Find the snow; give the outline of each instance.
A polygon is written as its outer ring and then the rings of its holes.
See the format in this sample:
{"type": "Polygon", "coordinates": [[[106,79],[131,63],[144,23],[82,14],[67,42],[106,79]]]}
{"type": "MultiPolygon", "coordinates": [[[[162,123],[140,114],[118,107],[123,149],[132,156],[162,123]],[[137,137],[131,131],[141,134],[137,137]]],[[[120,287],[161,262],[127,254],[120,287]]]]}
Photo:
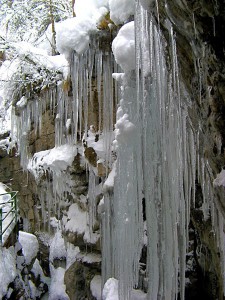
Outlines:
{"type": "Polygon", "coordinates": [[[113,41],[112,46],[112,50],[115,57],[116,62],[120,65],[122,69],[126,72],[133,70],[136,68],[135,49],[135,43],[134,26],[134,22],[132,21],[122,26],[117,35],[113,41]]]}
{"type": "Polygon", "coordinates": [[[41,268],[39,260],[36,258],[32,267],[31,271],[34,275],[37,280],[40,275],[40,281],[47,284],[48,286],[49,284],[50,278],[46,277],[43,272],[42,268],[41,268]]]}
{"type": "Polygon", "coordinates": [[[62,300],[69,300],[69,297],[66,292],[66,287],[64,283],[64,281],[65,269],[64,269],[60,267],[56,269],[55,270],[52,266],[51,271],[51,283],[49,293],[49,300],[57,300],[55,299],[62,300]]]}
{"type": "Polygon", "coordinates": [[[66,230],[80,234],[84,234],[87,228],[87,213],[81,210],[78,205],[77,203],[73,203],[69,208],[68,212],[68,216],[66,219],[65,230],[66,230]]]}
{"type": "Polygon", "coordinates": [[[24,254],[26,264],[29,265],[31,262],[37,255],[39,248],[39,246],[37,238],[35,235],[25,232],[21,231],[19,231],[19,235],[18,239],[20,244],[21,244],[22,250],[23,256],[24,254]]]}
{"type": "MultiPolygon", "coordinates": [[[[116,164],[114,164],[113,167],[106,180],[104,183],[103,188],[103,192],[110,191],[113,189],[114,185],[114,181],[116,174],[116,164]]],[[[100,206],[100,203],[99,204],[100,206]]]]}
{"type": "Polygon", "coordinates": [[[83,239],[88,243],[95,244],[99,238],[99,233],[94,233],[90,232],[91,229],[89,228],[87,212],[82,211],[79,207],[77,203],[73,203],[69,208],[68,212],[68,216],[64,216],[63,218],[63,222],[66,231],[70,231],[78,234],[83,235],[83,239]]]}
{"type": "Polygon", "coordinates": [[[7,249],[5,248],[0,248],[0,299],[3,299],[3,297],[7,292],[9,283],[13,282],[17,274],[16,267],[16,259],[13,246],[7,249]]]}
{"type": "Polygon", "coordinates": [[[110,17],[113,22],[118,25],[118,24],[122,24],[126,21],[127,21],[129,17],[134,15],[135,13],[135,0],[109,0],[110,17]]]}
{"type": "Polygon", "coordinates": [[[89,35],[92,31],[97,30],[96,27],[94,20],[90,18],[81,19],[77,18],[72,18],[66,20],[59,23],[58,29],[56,35],[56,46],[58,50],[61,54],[64,54],[68,61],[69,59],[70,61],[70,57],[73,50],[80,54],[84,52],[88,47],[90,38],[89,35]]]}
{"type": "Polygon", "coordinates": [[[95,275],[91,281],[90,285],[90,289],[92,294],[96,299],[96,300],[100,300],[102,299],[101,296],[101,276],[99,275],[95,275]]]}
{"type": "MultiPolygon", "coordinates": [[[[117,279],[113,278],[109,278],[105,284],[103,289],[102,296],[102,300],[119,300],[118,289],[119,283],[117,279]]],[[[140,290],[136,290],[134,288],[131,292],[130,300],[147,300],[147,294],[140,290]]],[[[99,299],[101,299],[100,297],[99,299]]],[[[97,285],[97,282],[96,283],[97,285]]]]}
{"type": "Polygon", "coordinates": [[[102,300],[119,300],[118,291],[118,280],[117,280],[114,278],[109,278],[105,284],[103,289],[102,296],[102,300]]]}
{"type": "Polygon", "coordinates": [[[50,247],[50,251],[49,258],[52,263],[54,260],[55,259],[62,259],[66,258],[66,249],[64,239],[62,235],[62,231],[60,230],[58,230],[55,234],[51,242],[50,247]]]}
{"type": "Polygon", "coordinates": [[[33,158],[29,161],[27,169],[34,175],[36,180],[38,180],[41,175],[47,170],[51,170],[55,172],[56,174],[60,174],[60,172],[66,170],[68,166],[71,166],[75,156],[77,153],[77,149],[76,147],[71,145],[66,144],[58,147],[55,147],[52,149],[38,152],[34,154],[33,158]]]}
{"type": "Polygon", "coordinates": [[[68,269],[77,259],[77,257],[80,252],[80,250],[78,246],[74,246],[73,244],[69,243],[67,243],[66,250],[66,269],[68,269]]]}
{"type": "Polygon", "coordinates": [[[39,48],[32,45],[31,43],[22,41],[24,42],[22,42],[12,43],[12,45],[16,50],[20,57],[21,58],[25,57],[29,57],[35,64],[48,68],[47,69],[61,72],[64,76],[64,78],[67,78],[69,71],[69,65],[64,55],[60,55],[52,56],[48,55],[48,52],[44,49],[39,48]]]}
{"type": "Polygon", "coordinates": [[[88,3],[88,7],[86,2],[82,0],[76,0],[74,8],[75,13],[78,18],[84,18],[88,16],[89,17],[95,17],[95,19],[98,19],[98,15],[99,13],[106,14],[108,11],[109,6],[108,4],[108,0],[89,0],[88,3]]]}
{"type": "Polygon", "coordinates": [[[115,137],[118,147],[118,144],[129,144],[131,139],[135,136],[136,132],[136,128],[134,124],[133,123],[129,121],[129,118],[128,114],[124,114],[116,123],[115,128],[115,137]]]}
{"type": "Polygon", "coordinates": [[[224,186],[225,188],[225,170],[223,170],[218,174],[217,175],[217,176],[213,183],[215,187],[216,186],[224,186]]]}

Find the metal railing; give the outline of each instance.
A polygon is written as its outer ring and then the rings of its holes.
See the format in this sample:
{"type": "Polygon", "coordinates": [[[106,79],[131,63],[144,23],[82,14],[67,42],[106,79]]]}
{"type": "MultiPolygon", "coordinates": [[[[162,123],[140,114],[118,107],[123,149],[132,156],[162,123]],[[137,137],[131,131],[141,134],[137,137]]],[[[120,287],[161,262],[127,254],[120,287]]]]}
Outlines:
{"type": "MultiPolygon", "coordinates": [[[[1,197],[9,195],[11,197],[7,200],[0,201],[0,245],[4,244],[3,243],[3,236],[12,224],[14,221],[14,224],[17,224],[18,218],[18,214],[17,195],[18,191],[13,191],[11,192],[0,194],[0,200],[1,198],[1,197]]],[[[13,230],[14,226],[12,229],[13,230]]]]}

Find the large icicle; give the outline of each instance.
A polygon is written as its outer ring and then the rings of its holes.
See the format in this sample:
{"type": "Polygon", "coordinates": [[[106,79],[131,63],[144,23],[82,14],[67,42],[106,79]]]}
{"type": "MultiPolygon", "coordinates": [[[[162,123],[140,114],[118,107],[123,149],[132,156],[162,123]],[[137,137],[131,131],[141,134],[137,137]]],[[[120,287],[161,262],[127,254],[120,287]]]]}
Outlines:
{"type": "Polygon", "coordinates": [[[193,140],[191,129],[187,122],[187,105],[184,100],[181,106],[181,89],[179,81],[179,76],[175,42],[172,25],[168,21],[167,25],[170,36],[170,43],[171,71],[168,70],[165,59],[164,40],[162,35],[150,14],[142,8],[137,1],[136,30],[140,36],[137,40],[137,75],[139,91],[138,95],[142,112],[141,118],[143,137],[143,158],[144,192],[146,204],[146,209],[148,244],[148,270],[149,282],[148,297],[153,300],[158,299],[175,300],[178,294],[178,276],[181,299],[184,299],[185,275],[185,262],[187,242],[191,192],[194,188],[194,174],[189,174],[189,165],[195,173],[195,151],[192,150],[190,157],[187,142],[190,136],[193,140]],[[141,67],[140,76],[138,75],[141,67]]]}

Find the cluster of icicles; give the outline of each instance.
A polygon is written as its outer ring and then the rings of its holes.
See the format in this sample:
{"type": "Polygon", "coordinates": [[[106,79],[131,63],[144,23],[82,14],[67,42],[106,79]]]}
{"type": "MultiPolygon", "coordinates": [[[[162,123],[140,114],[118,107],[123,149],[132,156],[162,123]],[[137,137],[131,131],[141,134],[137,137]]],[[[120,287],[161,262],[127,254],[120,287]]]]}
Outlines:
{"type": "MultiPolygon", "coordinates": [[[[131,139],[117,144],[116,176],[113,190],[104,190],[104,210],[102,214],[102,278],[104,284],[108,278],[115,277],[119,282],[119,298],[125,300],[130,299],[131,289],[140,286],[140,257],[144,242],[144,227],[147,237],[147,269],[146,274],[148,299],[153,300],[158,299],[175,300],[178,294],[184,299],[186,258],[188,243],[188,231],[190,208],[195,202],[195,181],[198,180],[202,187],[204,204],[202,208],[206,219],[210,211],[220,251],[224,254],[223,235],[223,219],[212,200],[213,196],[212,180],[209,164],[203,157],[199,143],[202,133],[200,128],[194,131],[188,114],[189,98],[180,80],[177,60],[176,45],[172,25],[167,21],[167,27],[170,37],[169,55],[170,59],[170,70],[165,59],[165,45],[163,36],[151,15],[137,3],[135,20],[136,42],[136,72],[124,73],[121,92],[120,113],[126,114],[135,129],[131,139]]],[[[117,71],[112,55],[98,48],[98,41],[94,46],[81,55],[74,54],[71,67],[73,88],[73,97],[66,96],[60,85],[54,90],[49,92],[49,96],[29,103],[17,119],[17,131],[22,162],[24,169],[28,158],[26,136],[33,122],[37,132],[41,125],[41,117],[48,105],[55,116],[56,136],[56,146],[66,143],[76,143],[90,125],[88,116],[93,104],[95,86],[98,99],[98,130],[104,134],[106,161],[111,155],[111,138],[114,128],[114,113],[117,102],[118,91],[111,74],[117,71]],[[71,129],[68,134],[68,123],[71,129]]],[[[94,197],[90,204],[93,216],[97,209],[94,197]]],[[[94,176],[90,176],[91,180],[90,185],[96,180],[94,176]]]]}

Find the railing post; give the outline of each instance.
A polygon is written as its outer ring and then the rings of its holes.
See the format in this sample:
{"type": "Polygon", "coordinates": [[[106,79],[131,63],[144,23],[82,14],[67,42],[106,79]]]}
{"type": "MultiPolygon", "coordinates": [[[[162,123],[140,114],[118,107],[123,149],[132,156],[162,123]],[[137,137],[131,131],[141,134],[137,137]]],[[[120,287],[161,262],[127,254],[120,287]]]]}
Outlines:
{"type": "Polygon", "coordinates": [[[2,246],[2,208],[0,208],[0,246],[2,246]]]}

